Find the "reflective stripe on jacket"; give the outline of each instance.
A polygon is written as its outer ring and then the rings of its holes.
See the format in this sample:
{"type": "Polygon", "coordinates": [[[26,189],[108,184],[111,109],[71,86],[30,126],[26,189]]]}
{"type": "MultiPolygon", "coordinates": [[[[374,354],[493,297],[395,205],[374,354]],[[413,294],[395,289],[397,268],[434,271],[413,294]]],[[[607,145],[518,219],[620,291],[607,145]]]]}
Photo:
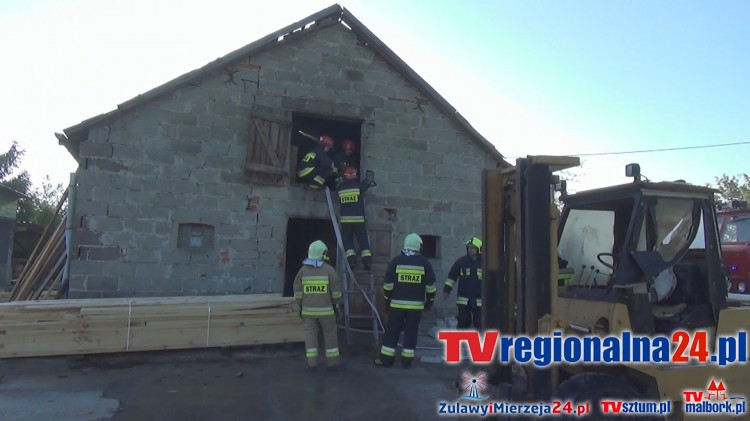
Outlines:
{"type": "Polygon", "coordinates": [[[360,182],[356,180],[345,180],[337,186],[340,204],[341,223],[365,223],[365,206],[364,195],[369,188],[368,184],[364,182],[360,182]]]}
{"type": "Polygon", "coordinates": [[[295,277],[293,286],[294,296],[300,303],[301,307],[301,316],[306,317],[325,317],[334,315],[334,307],[342,297],[338,276],[334,268],[325,262],[320,268],[304,264],[295,277]]]}
{"type": "Polygon", "coordinates": [[[456,260],[450,270],[444,286],[444,292],[450,293],[457,283],[458,285],[457,298],[456,305],[466,305],[472,307],[482,307],[482,263],[481,256],[476,260],[471,259],[467,254],[456,260]]]}
{"type": "Polygon", "coordinates": [[[433,301],[436,293],[435,280],[435,275],[429,260],[420,254],[410,255],[400,254],[392,260],[386,272],[384,282],[384,296],[388,300],[390,308],[423,311],[426,301],[433,301]]]}

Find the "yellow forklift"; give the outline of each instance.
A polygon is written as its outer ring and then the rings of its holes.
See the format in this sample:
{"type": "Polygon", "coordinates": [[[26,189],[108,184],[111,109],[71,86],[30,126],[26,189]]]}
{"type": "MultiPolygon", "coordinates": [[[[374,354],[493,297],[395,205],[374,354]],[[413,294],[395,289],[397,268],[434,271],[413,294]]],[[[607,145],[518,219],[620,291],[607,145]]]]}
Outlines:
{"type": "MultiPolygon", "coordinates": [[[[640,335],[668,335],[677,330],[707,332],[709,353],[714,351],[717,335],[734,336],[748,328],[750,308],[733,307],[727,303],[728,281],[722,267],[713,189],[684,183],[643,181],[638,164],[630,164],[625,171],[631,182],[567,195],[564,180],[554,173],[580,165],[579,157],[533,156],[519,159],[513,167],[485,171],[483,178],[483,237],[485,241],[483,304],[485,330],[499,330],[501,335],[551,335],[556,331],[568,335],[618,335],[625,330],[640,335]],[[557,194],[562,206],[554,199],[557,194]]],[[[490,368],[490,383],[510,386],[513,401],[537,402],[555,397],[578,401],[590,401],[595,412],[601,399],[672,401],[671,419],[683,419],[684,390],[706,390],[711,380],[721,381],[730,394],[750,397],[750,369],[747,364],[719,365],[709,362],[634,364],[554,364],[542,369],[530,364],[493,364],[490,368]]]]}

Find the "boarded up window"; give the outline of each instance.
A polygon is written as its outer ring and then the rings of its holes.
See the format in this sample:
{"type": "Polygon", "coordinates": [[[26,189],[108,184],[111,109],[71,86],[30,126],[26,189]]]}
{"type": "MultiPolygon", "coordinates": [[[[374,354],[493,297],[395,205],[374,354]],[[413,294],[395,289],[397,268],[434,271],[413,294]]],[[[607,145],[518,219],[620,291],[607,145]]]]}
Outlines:
{"type": "Polygon", "coordinates": [[[252,183],[278,185],[289,185],[289,176],[288,149],[290,142],[292,119],[291,112],[279,109],[255,105],[252,110],[245,166],[245,172],[252,183]]]}

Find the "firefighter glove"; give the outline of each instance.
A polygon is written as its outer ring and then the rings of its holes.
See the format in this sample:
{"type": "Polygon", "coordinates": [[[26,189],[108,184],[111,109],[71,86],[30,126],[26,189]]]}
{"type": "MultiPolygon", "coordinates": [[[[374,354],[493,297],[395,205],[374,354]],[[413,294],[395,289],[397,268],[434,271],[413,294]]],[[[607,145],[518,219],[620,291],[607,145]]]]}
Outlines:
{"type": "Polygon", "coordinates": [[[424,307],[425,311],[429,311],[432,307],[434,302],[433,300],[427,300],[424,307]]]}
{"type": "Polygon", "coordinates": [[[376,185],[374,177],[374,172],[371,170],[367,170],[365,179],[366,183],[370,186],[374,186],[376,185]]]}

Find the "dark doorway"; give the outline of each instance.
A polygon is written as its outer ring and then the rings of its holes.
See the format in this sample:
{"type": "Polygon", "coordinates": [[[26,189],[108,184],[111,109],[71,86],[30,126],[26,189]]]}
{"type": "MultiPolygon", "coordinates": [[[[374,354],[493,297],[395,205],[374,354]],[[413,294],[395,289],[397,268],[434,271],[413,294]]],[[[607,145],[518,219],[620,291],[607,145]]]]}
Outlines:
{"type": "Polygon", "coordinates": [[[331,259],[327,262],[336,268],[336,243],[335,234],[330,220],[322,219],[298,218],[289,218],[287,226],[287,230],[284,296],[293,296],[293,284],[294,278],[302,265],[302,261],[307,258],[308,247],[314,240],[322,240],[328,247],[328,255],[331,259]]]}
{"type": "MultiPolygon", "coordinates": [[[[292,152],[290,156],[294,161],[295,166],[315,145],[315,141],[299,133],[302,131],[316,138],[326,134],[334,139],[334,146],[328,155],[335,161],[339,154],[343,153],[343,144],[345,139],[352,140],[356,148],[349,161],[355,162],[355,166],[361,174],[361,121],[328,119],[294,112],[292,120],[292,134],[291,138],[292,152]]],[[[335,190],[335,184],[333,177],[325,183],[330,188],[335,190]]]]}

